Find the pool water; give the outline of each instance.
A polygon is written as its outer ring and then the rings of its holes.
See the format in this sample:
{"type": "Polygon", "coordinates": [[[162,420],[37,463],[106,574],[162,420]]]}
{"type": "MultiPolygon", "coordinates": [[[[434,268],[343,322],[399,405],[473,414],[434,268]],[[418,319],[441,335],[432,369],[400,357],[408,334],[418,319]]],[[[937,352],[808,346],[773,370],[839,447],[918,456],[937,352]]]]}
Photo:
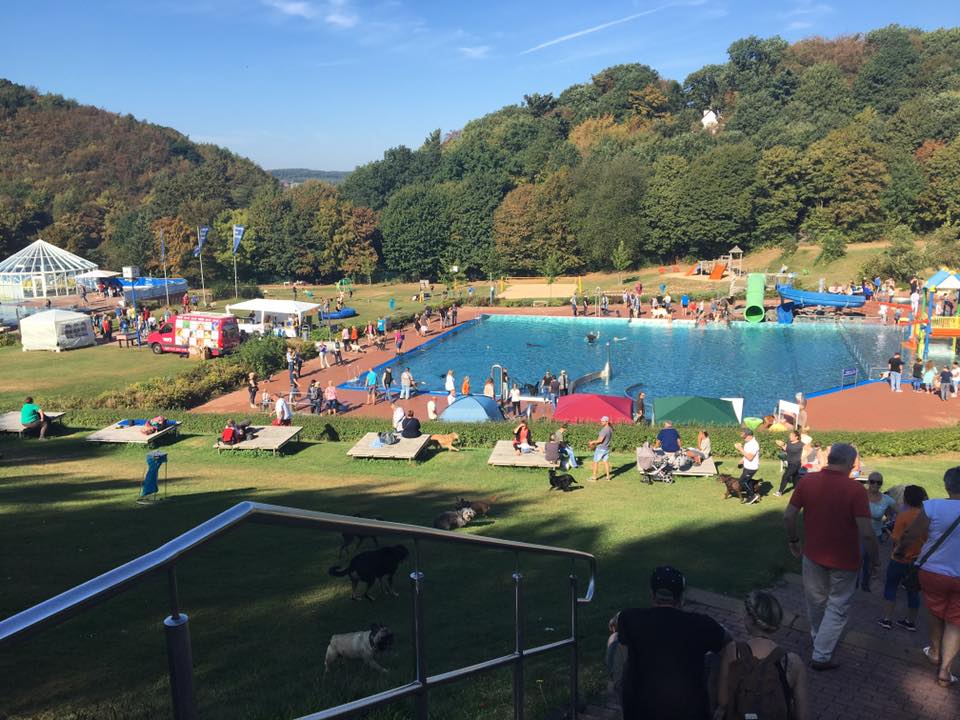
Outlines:
{"type": "Polygon", "coordinates": [[[772,412],[780,398],[792,400],[798,391],[808,393],[840,385],[842,368],[858,367],[860,380],[871,367],[886,367],[886,360],[900,347],[901,335],[891,327],[845,325],[842,330],[832,323],[798,323],[791,325],[734,323],[728,328],[717,325],[698,328],[691,322],[628,321],[624,319],[560,318],[492,315],[405,354],[396,365],[395,377],[408,365],[422,390],[442,391],[446,370],[454,369],[458,392],[464,375],[470,376],[472,393],[480,393],[496,362],[508,369],[512,382],[536,383],[547,369],[556,374],[565,369],[572,380],[605,367],[608,343],[613,374],[608,384],[599,379],[577,389],[582,392],[616,394],[643,389],[649,399],[671,395],[701,395],[713,397],[743,397],[745,415],[760,415],[772,412]],[[585,338],[588,332],[599,333],[599,339],[591,345],[585,338]],[[859,358],[849,348],[856,347],[859,358]]]}

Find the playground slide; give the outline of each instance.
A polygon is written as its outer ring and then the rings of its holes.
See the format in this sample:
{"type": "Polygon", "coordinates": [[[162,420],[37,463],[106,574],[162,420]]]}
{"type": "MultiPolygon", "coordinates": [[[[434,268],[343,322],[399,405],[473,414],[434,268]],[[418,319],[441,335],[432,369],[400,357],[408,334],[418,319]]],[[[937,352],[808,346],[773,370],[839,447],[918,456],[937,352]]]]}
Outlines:
{"type": "Polygon", "coordinates": [[[726,269],[726,263],[716,263],[712,272],[710,273],[709,278],[711,280],[721,280],[726,269]]]}
{"type": "Polygon", "coordinates": [[[863,306],[867,298],[861,295],[851,295],[805,291],[796,289],[789,285],[777,285],[777,291],[782,299],[791,301],[799,307],[812,306],[854,308],[863,306]]]}
{"type": "Polygon", "coordinates": [[[696,271],[699,266],[699,263],[695,263],[683,274],[686,276],[692,276],[696,271]]]}
{"type": "Polygon", "coordinates": [[[760,323],[765,317],[764,300],[765,278],[764,273],[750,273],[747,278],[746,301],[746,306],[744,310],[744,316],[747,321],[751,323],[760,323]]]}

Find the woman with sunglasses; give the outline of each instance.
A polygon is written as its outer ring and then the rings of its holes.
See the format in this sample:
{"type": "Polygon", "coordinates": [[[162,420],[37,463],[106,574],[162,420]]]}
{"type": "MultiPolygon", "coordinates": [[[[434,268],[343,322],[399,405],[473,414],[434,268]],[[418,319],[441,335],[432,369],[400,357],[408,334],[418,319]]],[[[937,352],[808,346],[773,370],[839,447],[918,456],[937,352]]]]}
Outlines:
{"type": "MultiPolygon", "coordinates": [[[[880,492],[884,480],[880,472],[871,472],[867,480],[867,491],[873,530],[877,538],[878,543],[882,541],[884,532],[883,528],[885,519],[892,518],[895,513],[896,501],[891,497],[880,492]]],[[[871,563],[865,549],[862,549],[863,561],[859,583],[860,588],[866,592],[870,592],[870,585],[871,563]]]]}

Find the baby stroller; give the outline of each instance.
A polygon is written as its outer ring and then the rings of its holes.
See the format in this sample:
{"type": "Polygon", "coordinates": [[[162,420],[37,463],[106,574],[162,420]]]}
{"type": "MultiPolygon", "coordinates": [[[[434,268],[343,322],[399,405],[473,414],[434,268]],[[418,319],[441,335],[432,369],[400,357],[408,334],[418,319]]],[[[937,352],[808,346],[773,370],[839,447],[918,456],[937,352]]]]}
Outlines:
{"type": "Polygon", "coordinates": [[[673,474],[675,470],[673,459],[670,455],[660,452],[656,452],[647,442],[636,451],[638,469],[641,473],[643,482],[652,485],[655,480],[666,483],[674,483],[673,474]]]}

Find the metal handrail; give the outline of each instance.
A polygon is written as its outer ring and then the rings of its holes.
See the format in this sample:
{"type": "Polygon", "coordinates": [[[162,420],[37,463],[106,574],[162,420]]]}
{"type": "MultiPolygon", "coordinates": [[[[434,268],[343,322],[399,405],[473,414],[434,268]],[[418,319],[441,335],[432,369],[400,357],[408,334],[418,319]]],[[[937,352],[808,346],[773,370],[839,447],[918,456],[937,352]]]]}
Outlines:
{"type": "Polygon", "coordinates": [[[411,695],[417,695],[417,718],[426,718],[428,688],[503,665],[515,664],[514,706],[516,718],[523,718],[522,666],[524,657],[566,647],[571,647],[571,708],[577,708],[577,605],[593,601],[596,581],[596,560],[592,554],[569,549],[502,539],[459,534],[419,526],[353,517],[254,502],[242,502],[182,534],[154,550],[43,602],[0,621],[0,648],[60,622],[128,589],[148,576],[167,572],[171,614],[164,622],[167,643],[174,717],[180,720],[197,718],[197,710],[193,692],[192,661],[187,616],[180,611],[175,570],[176,563],[227,532],[247,522],[292,526],[304,526],[357,534],[395,535],[413,539],[415,571],[411,575],[414,598],[414,616],[417,665],[417,679],[411,683],[307,716],[312,719],[337,718],[411,695]],[[516,558],[515,583],[517,648],[512,654],[435,676],[428,676],[424,667],[422,597],[423,574],[419,560],[419,540],[425,540],[513,552],[516,558]],[[567,558],[574,562],[581,560],[589,565],[590,577],[584,597],[577,596],[577,577],[571,569],[571,638],[527,650],[523,646],[521,602],[522,576],[519,571],[520,553],[567,558]]]}

